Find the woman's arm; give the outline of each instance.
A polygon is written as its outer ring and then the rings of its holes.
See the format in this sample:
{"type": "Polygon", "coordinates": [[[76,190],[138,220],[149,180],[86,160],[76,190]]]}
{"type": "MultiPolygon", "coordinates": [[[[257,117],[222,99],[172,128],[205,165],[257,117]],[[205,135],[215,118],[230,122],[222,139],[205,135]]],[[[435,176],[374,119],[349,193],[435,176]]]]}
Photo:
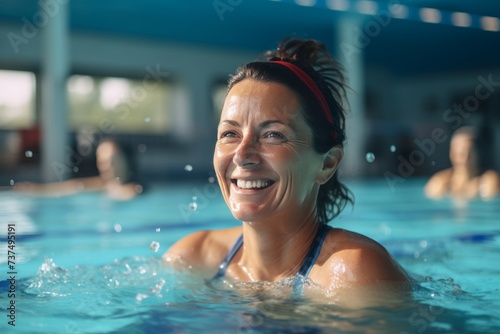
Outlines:
{"type": "Polygon", "coordinates": [[[20,182],[15,184],[14,190],[26,193],[45,196],[58,196],[69,195],[84,191],[93,191],[102,190],[104,187],[104,181],[98,176],[95,177],[79,178],[58,182],[50,183],[42,183],[20,182]]]}
{"type": "Polygon", "coordinates": [[[479,184],[479,195],[484,198],[491,198],[499,194],[500,190],[500,177],[496,172],[492,170],[488,170],[480,177],[479,184]]]}

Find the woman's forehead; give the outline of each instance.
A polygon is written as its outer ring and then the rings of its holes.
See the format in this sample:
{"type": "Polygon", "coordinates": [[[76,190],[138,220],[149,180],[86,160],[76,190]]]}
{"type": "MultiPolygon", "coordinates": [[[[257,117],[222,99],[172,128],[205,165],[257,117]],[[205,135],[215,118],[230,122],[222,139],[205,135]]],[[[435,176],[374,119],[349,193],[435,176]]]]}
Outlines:
{"type": "Polygon", "coordinates": [[[249,116],[257,118],[265,118],[294,119],[297,115],[300,106],[295,93],[290,89],[282,84],[270,82],[259,82],[252,80],[245,80],[235,85],[229,92],[225,101],[221,116],[221,120],[228,119],[232,119],[244,116],[249,116]]]}

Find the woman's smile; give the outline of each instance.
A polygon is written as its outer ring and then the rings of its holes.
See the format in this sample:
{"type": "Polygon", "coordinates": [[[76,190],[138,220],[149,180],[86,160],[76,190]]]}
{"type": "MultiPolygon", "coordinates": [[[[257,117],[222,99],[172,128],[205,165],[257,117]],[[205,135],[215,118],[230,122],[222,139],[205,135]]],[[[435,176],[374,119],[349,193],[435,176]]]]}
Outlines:
{"type": "Polygon", "coordinates": [[[231,182],[237,186],[237,188],[242,189],[261,189],[266,188],[274,183],[273,181],[263,179],[253,180],[233,179],[231,179],[231,182]]]}

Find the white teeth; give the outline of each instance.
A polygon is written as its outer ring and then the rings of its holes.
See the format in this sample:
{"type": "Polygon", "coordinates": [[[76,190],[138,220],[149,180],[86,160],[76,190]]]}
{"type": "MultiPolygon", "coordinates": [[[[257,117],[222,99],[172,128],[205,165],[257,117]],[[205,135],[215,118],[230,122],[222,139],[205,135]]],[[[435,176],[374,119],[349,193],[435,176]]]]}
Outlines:
{"type": "Polygon", "coordinates": [[[236,182],[238,187],[243,189],[262,188],[267,187],[269,184],[269,182],[264,180],[257,180],[251,181],[237,180],[236,182]]]}

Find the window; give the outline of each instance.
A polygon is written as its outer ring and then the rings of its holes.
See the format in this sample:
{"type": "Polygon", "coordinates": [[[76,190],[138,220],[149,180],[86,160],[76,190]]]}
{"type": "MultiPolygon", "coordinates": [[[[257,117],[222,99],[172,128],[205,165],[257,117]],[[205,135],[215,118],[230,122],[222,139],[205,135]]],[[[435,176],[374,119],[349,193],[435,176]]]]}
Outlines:
{"type": "Polygon", "coordinates": [[[0,70],[0,129],[9,130],[13,130],[30,128],[34,126],[36,120],[35,107],[35,88],[36,86],[34,73],[22,71],[0,70]]]}
{"type": "Polygon", "coordinates": [[[169,82],[147,82],[133,79],[113,77],[97,77],[82,75],[72,75],[68,81],[69,125],[75,131],[85,127],[99,128],[104,126],[116,133],[166,134],[172,128],[173,95],[173,88],[169,82]]]}
{"type": "Polygon", "coordinates": [[[213,86],[212,91],[212,106],[213,104],[214,117],[217,123],[218,123],[222,109],[227,93],[227,83],[218,83],[213,86]]]}

